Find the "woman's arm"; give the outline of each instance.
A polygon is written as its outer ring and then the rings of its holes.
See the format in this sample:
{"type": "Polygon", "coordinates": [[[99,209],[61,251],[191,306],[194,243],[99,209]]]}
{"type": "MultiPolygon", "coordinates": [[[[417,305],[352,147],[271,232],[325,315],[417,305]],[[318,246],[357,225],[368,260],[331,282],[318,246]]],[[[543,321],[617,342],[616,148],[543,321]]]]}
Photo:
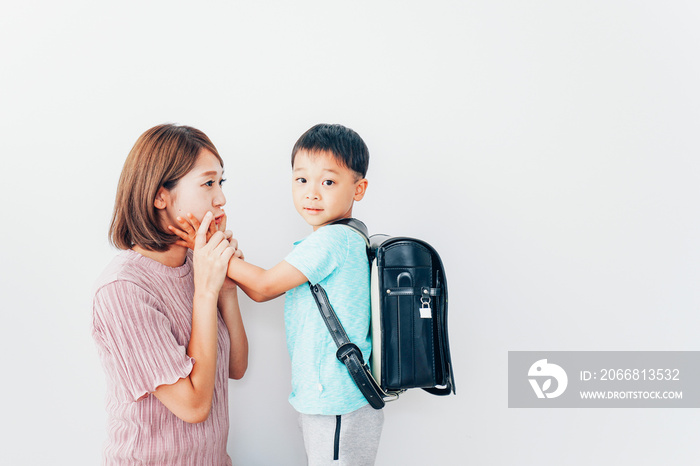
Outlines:
{"type": "Polygon", "coordinates": [[[237,293],[237,287],[234,281],[227,278],[220,292],[218,302],[219,310],[228,329],[230,341],[229,370],[229,377],[232,379],[241,379],[244,375],[247,369],[248,363],[248,342],[240,310],[237,293]]]}
{"type": "Polygon", "coordinates": [[[216,232],[207,243],[206,232],[213,217],[212,213],[207,213],[202,221],[196,237],[193,260],[194,264],[194,293],[192,319],[192,332],[186,354],[195,359],[195,363],[189,376],[171,385],[160,385],[153,394],[171,411],[179,418],[190,423],[202,422],[208,418],[212,403],[216,372],[217,350],[217,328],[218,324],[217,303],[219,292],[224,281],[227,264],[234,252],[222,232],[216,232]]]}

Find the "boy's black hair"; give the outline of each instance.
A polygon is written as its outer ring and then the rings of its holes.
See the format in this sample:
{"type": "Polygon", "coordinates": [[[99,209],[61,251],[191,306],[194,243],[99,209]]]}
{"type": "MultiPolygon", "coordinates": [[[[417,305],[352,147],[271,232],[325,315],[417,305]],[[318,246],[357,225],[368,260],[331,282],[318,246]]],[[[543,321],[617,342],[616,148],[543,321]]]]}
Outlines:
{"type": "Polygon", "coordinates": [[[362,178],[366,177],[369,161],[369,152],[367,146],[358,133],[340,124],[317,124],[308,130],[297,140],[292,151],[291,162],[293,167],[295,156],[299,150],[305,150],[311,152],[327,151],[333,154],[340,165],[345,166],[358,174],[362,178]]]}

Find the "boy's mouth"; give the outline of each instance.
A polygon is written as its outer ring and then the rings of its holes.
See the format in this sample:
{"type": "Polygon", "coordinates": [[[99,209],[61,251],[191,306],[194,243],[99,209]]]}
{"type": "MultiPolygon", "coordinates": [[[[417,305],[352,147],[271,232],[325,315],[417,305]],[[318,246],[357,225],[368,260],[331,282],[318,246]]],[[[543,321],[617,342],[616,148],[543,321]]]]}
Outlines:
{"type": "Polygon", "coordinates": [[[316,208],[304,207],[304,210],[308,212],[308,213],[315,214],[319,213],[324,209],[316,208]]]}

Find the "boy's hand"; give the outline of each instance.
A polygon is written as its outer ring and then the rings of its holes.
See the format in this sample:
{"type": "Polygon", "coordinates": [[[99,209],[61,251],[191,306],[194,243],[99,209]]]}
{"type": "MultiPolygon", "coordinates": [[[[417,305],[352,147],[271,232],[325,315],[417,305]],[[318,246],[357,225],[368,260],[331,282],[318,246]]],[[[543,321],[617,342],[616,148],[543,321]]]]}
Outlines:
{"type": "MultiPolygon", "coordinates": [[[[231,230],[225,230],[224,234],[226,238],[229,242],[229,247],[233,248],[235,252],[234,253],[233,257],[238,258],[244,260],[244,256],[242,251],[238,247],[238,243],[237,239],[233,238],[231,230]]],[[[225,220],[221,223],[225,225],[225,220]]]]}
{"type": "MultiPolygon", "coordinates": [[[[169,224],[168,228],[171,232],[180,238],[175,244],[194,250],[196,235],[201,223],[191,213],[187,213],[187,219],[179,217],[175,218],[179,225],[179,229],[169,224]]],[[[226,224],[226,215],[224,214],[222,221],[218,227],[215,222],[211,222],[207,231],[206,240],[207,242],[216,231],[223,231],[229,240],[233,233],[227,235],[225,230],[226,224]]]]}
{"type": "MultiPolygon", "coordinates": [[[[200,226],[200,222],[191,213],[187,213],[187,220],[177,216],[176,220],[180,224],[181,230],[169,224],[168,228],[171,232],[180,238],[175,244],[194,250],[195,240],[197,232],[200,226]]],[[[238,247],[238,241],[233,238],[233,234],[230,230],[226,230],[227,218],[225,213],[221,222],[218,226],[211,222],[207,231],[206,239],[207,243],[216,231],[223,231],[225,239],[229,241],[230,245],[235,251],[233,257],[239,258],[244,260],[244,254],[238,247]]]]}

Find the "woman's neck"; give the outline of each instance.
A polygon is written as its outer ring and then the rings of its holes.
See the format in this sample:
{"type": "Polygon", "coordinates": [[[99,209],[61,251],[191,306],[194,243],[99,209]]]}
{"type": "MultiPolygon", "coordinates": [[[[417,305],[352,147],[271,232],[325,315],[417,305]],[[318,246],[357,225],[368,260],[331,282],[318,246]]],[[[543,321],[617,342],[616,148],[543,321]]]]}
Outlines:
{"type": "Polygon", "coordinates": [[[132,249],[142,255],[169,267],[180,267],[185,263],[187,251],[186,247],[176,245],[172,245],[168,250],[160,252],[161,251],[153,251],[145,249],[135,244],[132,249]]]}

